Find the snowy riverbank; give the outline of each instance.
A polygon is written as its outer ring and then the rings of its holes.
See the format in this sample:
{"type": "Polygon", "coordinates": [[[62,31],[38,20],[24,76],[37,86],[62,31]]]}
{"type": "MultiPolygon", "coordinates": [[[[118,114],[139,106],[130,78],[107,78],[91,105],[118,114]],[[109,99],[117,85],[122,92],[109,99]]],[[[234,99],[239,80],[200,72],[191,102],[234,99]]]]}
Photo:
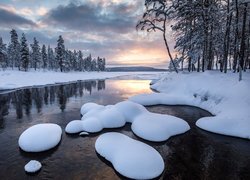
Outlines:
{"type": "Polygon", "coordinates": [[[104,79],[117,77],[131,75],[135,76],[140,75],[147,75],[148,79],[149,75],[153,75],[157,77],[162,72],[71,72],[65,73],[50,71],[33,71],[25,72],[14,70],[7,70],[5,71],[0,71],[0,90],[14,89],[17,88],[30,86],[34,86],[45,85],[50,84],[63,83],[80,80],[100,79],[104,79]]]}
{"type": "Polygon", "coordinates": [[[249,94],[250,86],[250,73],[243,73],[243,80],[239,82],[237,73],[228,73],[226,74],[214,71],[202,73],[178,73],[180,74],[171,73],[167,74],[150,87],[162,93],[144,94],[132,97],[130,100],[145,105],[165,104],[168,105],[190,105],[199,107],[209,111],[216,116],[213,117],[207,117],[199,119],[196,123],[197,126],[205,130],[216,133],[249,139],[250,139],[250,98],[249,94]]]}

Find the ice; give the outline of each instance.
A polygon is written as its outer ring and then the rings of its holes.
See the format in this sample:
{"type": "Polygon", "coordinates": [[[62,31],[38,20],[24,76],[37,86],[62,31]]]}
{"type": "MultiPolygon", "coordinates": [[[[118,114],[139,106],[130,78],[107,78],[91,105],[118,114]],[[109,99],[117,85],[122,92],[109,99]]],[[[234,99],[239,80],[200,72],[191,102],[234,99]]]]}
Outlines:
{"type": "Polygon", "coordinates": [[[32,160],[28,162],[24,167],[25,171],[29,173],[33,173],[38,172],[41,168],[42,166],[40,162],[35,160],[32,160]]]}
{"type": "Polygon", "coordinates": [[[116,171],[126,177],[136,179],[150,179],[160,176],[164,169],[164,162],[161,156],[155,149],[148,145],[139,141],[133,139],[127,136],[120,133],[112,132],[110,133],[105,133],[98,137],[95,144],[95,148],[98,154],[99,154],[112,163],[116,171]]]}
{"type": "Polygon", "coordinates": [[[199,107],[209,111],[216,116],[210,117],[206,117],[199,119],[196,123],[197,126],[205,130],[216,133],[243,138],[250,139],[250,113],[249,109],[250,105],[250,98],[249,94],[250,84],[250,73],[244,73],[242,81],[238,82],[238,74],[232,73],[223,74],[215,71],[199,73],[181,73],[177,74],[171,73],[167,74],[150,87],[162,93],[141,94],[130,98],[131,101],[144,105],[155,105],[159,104],[172,105],[189,105],[199,107]]]}
{"type": "Polygon", "coordinates": [[[166,140],[170,137],[179,134],[184,133],[190,129],[189,125],[183,120],[179,118],[172,116],[153,113],[148,112],[146,108],[139,104],[135,103],[131,101],[124,101],[118,103],[114,105],[103,106],[93,103],[87,103],[81,107],[81,111],[84,114],[82,120],[75,120],[70,122],[66,127],[65,131],[68,133],[78,133],[82,131],[93,133],[99,132],[105,128],[118,128],[124,126],[126,122],[132,123],[132,129],[135,134],[144,139],[157,142],[166,140]]]}
{"type": "Polygon", "coordinates": [[[59,143],[61,139],[62,131],[61,127],[56,124],[49,123],[45,123],[43,124],[39,124],[32,126],[24,131],[19,138],[18,142],[21,149],[27,152],[39,152],[48,150],[54,147],[59,143]]]}

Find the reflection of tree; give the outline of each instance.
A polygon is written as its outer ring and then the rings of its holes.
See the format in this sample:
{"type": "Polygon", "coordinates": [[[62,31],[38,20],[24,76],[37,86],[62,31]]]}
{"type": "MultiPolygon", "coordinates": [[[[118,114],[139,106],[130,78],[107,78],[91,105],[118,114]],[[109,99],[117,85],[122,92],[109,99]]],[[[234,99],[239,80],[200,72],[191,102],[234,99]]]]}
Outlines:
{"type": "Polygon", "coordinates": [[[13,93],[13,98],[12,98],[14,106],[15,106],[16,110],[16,114],[18,119],[21,119],[23,117],[22,104],[23,95],[22,90],[19,90],[13,93]]]}
{"type": "Polygon", "coordinates": [[[3,116],[8,114],[10,101],[16,110],[17,118],[23,118],[23,110],[25,110],[25,114],[28,115],[32,112],[30,108],[34,108],[34,104],[38,113],[42,111],[43,104],[48,105],[48,103],[53,104],[57,101],[60,105],[60,109],[63,111],[65,110],[68,99],[73,96],[77,97],[78,96],[83,96],[83,91],[87,91],[90,95],[93,90],[101,90],[105,89],[105,80],[100,80],[96,81],[78,81],[74,83],[61,85],[57,86],[49,86],[41,88],[34,88],[19,90],[9,93],[0,96],[0,120],[3,119],[3,116]]]}
{"type": "Polygon", "coordinates": [[[24,89],[23,92],[23,104],[25,108],[25,112],[28,116],[30,113],[30,112],[32,105],[32,96],[31,96],[32,94],[30,89],[24,89]]]}
{"type": "Polygon", "coordinates": [[[65,93],[64,86],[65,85],[60,85],[58,91],[58,95],[57,93],[60,107],[61,111],[62,110],[63,112],[66,107],[67,98],[65,93]]]}
{"type": "Polygon", "coordinates": [[[49,89],[49,94],[50,104],[53,104],[55,101],[55,86],[50,86],[49,89]]]}
{"type": "Polygon", "coordinates": [[[43,105],[44,89],[45,88],[34,88],[36,89],[32,89],[32,94],[37,110],[38,113],[40,113],[43,105]]]}
{"type": "Polygon", "coordinates": [[[9,110],[10,98],[8,95],[0,95],[0,128],[3,127],[3,117],[9,114],[9,110]]]}
{"type": "Polygon", "coordinates": [[[49,96],[48,87],[45,87],[44,90],[44,99],[43,97],[45,105],[48,105],[48,98],[49,96]]]}
{"type": "Polygon", "coordinates": [[[105,88],[105,80],[98,80],[97,82],[97,86],[98,92],[100,90],[104,90],[105,88]]]}

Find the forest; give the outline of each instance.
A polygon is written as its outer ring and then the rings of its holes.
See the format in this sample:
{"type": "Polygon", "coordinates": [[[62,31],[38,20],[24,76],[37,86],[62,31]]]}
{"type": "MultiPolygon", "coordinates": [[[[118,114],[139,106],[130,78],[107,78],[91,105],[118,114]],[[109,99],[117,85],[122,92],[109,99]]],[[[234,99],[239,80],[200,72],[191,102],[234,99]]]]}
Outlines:
{"type": "Polygon", "coordinates": [[[189,71],[202,71],[216,69],[226,73],[228,69],[234,72],[242,70],[250,69],[250,0],[145,0],[145,10],[143,15],[137,25],[137,30],[143,30],[148,32],[157,31],[161,31],[171,61],[169,68],[178,72],[178,67],[183,70],[185,62],[189,71]],[[178,52],[180,58],[173,58],[170,51],[167,36],[167,29],[168,25],[172,29],[176,41],[175,44],[175,48],[178,52]]]}
{"type": "Polygon", "coordinates": [[[27,40],[23,32],[19,42],[17,31],[13,29],[10,32],[10,42],[7,48],[0,36],[0,67],[4,69],[9,68],[16,69],[24,71],[28,71],[28,69],[32,68],[35,70],[40,69],[58,71],[64,72],[73,71],[105,71],[105,58],[92,58],[91,54],[84,58],[81,50],[78,51],[74,50],[72,51],[65,48],[64,41],[63,37],[60,35],[57,41],[57,46],[54,50],[49,46],[43,45],[40,48],[39,41],[34,37],[33,42],[29,47],[27,40]]]}

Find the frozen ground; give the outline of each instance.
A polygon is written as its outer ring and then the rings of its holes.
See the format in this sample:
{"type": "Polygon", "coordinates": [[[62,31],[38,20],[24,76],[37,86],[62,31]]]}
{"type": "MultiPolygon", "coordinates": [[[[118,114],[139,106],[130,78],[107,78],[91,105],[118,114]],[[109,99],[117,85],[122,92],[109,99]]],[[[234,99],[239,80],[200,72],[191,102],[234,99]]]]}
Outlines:
{"type": "Polygon", "coordinates": [[[158,104],[175,105],[190,105],[199,107],[209,111],[216,116],[210,117],[206,117],[199,119],[196,123],[197,126],[205,130],[216,133],[249,139],[250,139],[250,98],[249,94],[250,90],[250,73],[243,73],[243,80],[239,82],[237,73],[228,73],[226,74],[215,71],[208,71],[204,73],[178,73],[180,74],[171,73],[167,74],[158,81],[154,81],[154,84],[150,87],[162,93],[143,94],[132,97],[129,100],[145,105],[154,105],[158,104]]]}
{"type": "Polygon", "coordinates": [[[8,70],[4,71],[0,70],[0,90],[14,89],[17,88],[31,86],[35,86],[51,84],[60,83],[70,82],[79,80],[100,79],[104,79],[117,77],[118,78],[121,76],[132,76],[132,78],[139,76],[139,78],[144,79],[150,79],[154,77],[158,77],[161,72],[69,72],[65,73],[50,71],[33,71],[25,72],[14,70],[8,70]],[[143,77],[146,76],[145,78],[143,77]]]}

